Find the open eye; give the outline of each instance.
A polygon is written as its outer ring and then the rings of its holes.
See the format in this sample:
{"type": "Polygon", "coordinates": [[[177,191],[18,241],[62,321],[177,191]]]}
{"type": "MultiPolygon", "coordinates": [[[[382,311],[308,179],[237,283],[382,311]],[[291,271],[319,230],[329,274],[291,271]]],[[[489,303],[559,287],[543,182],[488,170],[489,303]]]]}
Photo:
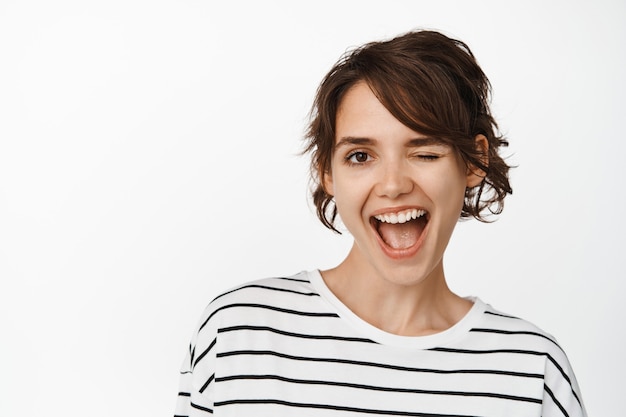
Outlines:
{"type": "Polygon", "coordinates": [[[362,151],[356,151],[347,155],[346,160],[351,163],[356,164],[361,164],[369,161],[371,156],[367,153],[362,151]]]}

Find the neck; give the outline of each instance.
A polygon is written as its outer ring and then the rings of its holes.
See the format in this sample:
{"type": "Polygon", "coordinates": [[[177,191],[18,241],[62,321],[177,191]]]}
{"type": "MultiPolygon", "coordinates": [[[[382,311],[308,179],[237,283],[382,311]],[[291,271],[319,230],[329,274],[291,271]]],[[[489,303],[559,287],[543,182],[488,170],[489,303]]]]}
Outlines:
{"type": "Polygon", "coordinates": [[[354,247],[349,256],[335,268],[321,273],[330,290],[349,308],[358,316],[370,324],[389,333],[408,336],[421,336],[441,332],[456,324],[471,308],[471,302],[456,295],[447,286],[441,261],[432,271],[420,278],[410,270],[400,268],[396,271],[378,271],[367,261],[359,258],[358,250],[354,247]]]}

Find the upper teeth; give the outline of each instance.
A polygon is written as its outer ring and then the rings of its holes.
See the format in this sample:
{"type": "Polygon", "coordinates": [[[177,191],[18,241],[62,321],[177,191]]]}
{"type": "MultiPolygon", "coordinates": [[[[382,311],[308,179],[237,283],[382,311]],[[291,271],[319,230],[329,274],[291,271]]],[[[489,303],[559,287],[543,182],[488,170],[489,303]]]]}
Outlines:
{"type": "Polygon", "coordinates": [[[411,209],[403,211],[396,213],[392,213],[382,214],[374,216],[378,221],[394,224],[400,223],[404,223],[413,219],[423,216],[426,212],[425,210],[411,209]]]}

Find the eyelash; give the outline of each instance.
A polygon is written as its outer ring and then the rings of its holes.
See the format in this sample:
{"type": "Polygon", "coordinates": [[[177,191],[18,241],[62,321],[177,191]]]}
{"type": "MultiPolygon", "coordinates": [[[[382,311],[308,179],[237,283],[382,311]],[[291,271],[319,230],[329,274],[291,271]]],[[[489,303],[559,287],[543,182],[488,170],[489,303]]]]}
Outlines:
{"type": "Polygon", "coordinates": [[[350,165],[362,165],[370,161],[371,157],[367,152],[363,151],[354,151],[350,153],[345,157],[346,164],[347,163],[350,165]],[[356,161],[351,160],[358,155],[362,155],[366,156],[367,160],[362,162],[356,161]]]}
{"type": "Polygon", "coordinates": [[[417,158],[422,160],[429,161],[433,161],[439,159],[440,157],[439,155],[427,154],[420,154],[422,155],[417,155],[417,158]]]}

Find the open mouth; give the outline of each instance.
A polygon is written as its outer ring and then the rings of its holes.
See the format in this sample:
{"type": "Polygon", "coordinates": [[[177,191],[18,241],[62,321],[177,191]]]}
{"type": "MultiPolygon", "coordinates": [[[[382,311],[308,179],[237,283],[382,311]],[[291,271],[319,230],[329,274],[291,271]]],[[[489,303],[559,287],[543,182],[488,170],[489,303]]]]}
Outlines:
{"type": "Polygon", "coordinates": [[[391,248],[399,250],[411,248],[418,243],[422,234],[425,229],[429,219],[429,215],[424,209],[408,209],[399,211],[395,213],[387,213],[374,216],[370,219],[370,222],[379,235],[382,241],[391,248]]]}

